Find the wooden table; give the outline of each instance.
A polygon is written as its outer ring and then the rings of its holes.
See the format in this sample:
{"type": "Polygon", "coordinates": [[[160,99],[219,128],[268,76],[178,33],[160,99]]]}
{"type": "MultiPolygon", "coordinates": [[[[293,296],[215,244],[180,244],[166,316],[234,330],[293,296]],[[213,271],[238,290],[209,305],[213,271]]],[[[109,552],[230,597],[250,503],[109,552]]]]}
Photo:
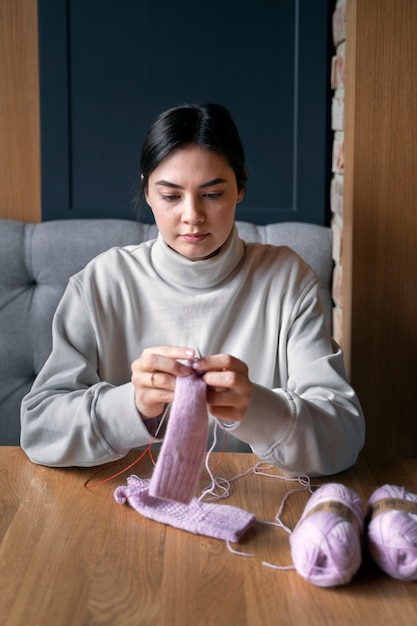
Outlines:
{"type": "MultiPolygon", "coordinates": [[[[93,476],[95,469],[52,469],[32,464],[18,447],[1,447],[0,457],[0,624],[10,626],[146,625],[171,626],[260,626],[293,624],[298,625],[409,625],[417,623],[417,583],[407,583],[392,579],[382,572],[366,556],[359,572],[347,586],[321,589],[307,582],[295,571],[278,571],[261,564],[264,559],[283,566],[291,563],[287,533],[276,527],[257,523],[234,548],[255,554],[254,558],[239,557],[229,551],[224,542],[188,533],[144,518],[127,505],[116,504],[113,497],[115,487],[125,483],[128,475],[146,471],[137,467],[119,477],[96,487],[85,488],[85,481],[93,476]]],[[[362,457],[353,469],[331,478],[355,489],[366,501],[373,490],[386,482],[404,485],[417,492],[417,459],[368,462],[362,457]]],[[[250,474],[233,482],[231,496],[222,502],[239,506],[256,514],[258,520],[273,520],[283,496],[292,487],[287,482],[250,474]]],[[[253,455],[227,453],[223,457],[214,474],[230,478],[253,466],[258,461],[253,455]]],[[[308,498],[308,492],[293,495],[288,499],[282,520],[292,529],[299,518],[308,498]]],[[[112,475],[139,455],[133,451],[122,463],[107,466],[93,481],[112,475]]]]}

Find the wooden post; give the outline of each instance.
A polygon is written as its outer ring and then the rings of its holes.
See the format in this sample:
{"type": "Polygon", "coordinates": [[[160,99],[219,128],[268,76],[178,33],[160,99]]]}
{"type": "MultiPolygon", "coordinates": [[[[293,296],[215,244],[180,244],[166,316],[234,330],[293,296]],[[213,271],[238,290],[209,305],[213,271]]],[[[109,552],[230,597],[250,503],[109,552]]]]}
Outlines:
{"type": "Polygon", "coordinates": [[[367,424],[367,454],[380,457],[417,455],[417,413],[416,409],[417,369],[417,124],[416,112],[417,92],[417,2],[413,0],[347,0],[346,35],[345,150],[344,172],[343,293],[343,318],[347,365],[351,380],[363,405],[367,424]]]}
{"type": "Polygon", "coordinates": [[[39,95],[37,0],[1,0],[0,5],[0,218],[37,222],[41,220],[40,128],[39,95]]]}

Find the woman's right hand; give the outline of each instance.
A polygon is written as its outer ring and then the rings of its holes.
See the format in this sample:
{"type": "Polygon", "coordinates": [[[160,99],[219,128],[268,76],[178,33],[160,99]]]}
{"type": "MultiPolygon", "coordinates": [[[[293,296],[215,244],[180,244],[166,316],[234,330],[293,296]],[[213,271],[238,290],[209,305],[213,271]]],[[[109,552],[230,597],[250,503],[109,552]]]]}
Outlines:
{"type": "Polygon", "coordinates": [[[190,375],[193,371],[191,367],[179,362],[179,360],[192,360],[195,355],[194,349],[175,346],[160,346],[145,349],[140,357],[131,364],[132,374],[131,380],[134,386],[136,407],[143,419],[149,419],[159,416],[167,403],[172,403],[174,396],[176,377],[190,375]]]}

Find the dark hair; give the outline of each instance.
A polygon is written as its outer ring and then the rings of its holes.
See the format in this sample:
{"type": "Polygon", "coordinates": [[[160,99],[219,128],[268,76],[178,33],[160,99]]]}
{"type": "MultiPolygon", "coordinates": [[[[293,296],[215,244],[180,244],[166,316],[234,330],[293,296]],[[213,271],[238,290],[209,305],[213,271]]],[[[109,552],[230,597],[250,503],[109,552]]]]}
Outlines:
{"type": "Polygon", "coordinates": [[[247,173],[244,162],[245,158],[242,143],[236,126],[228,110],[222,105],[211,103],[205,104],[187,104],[170,109],[159,115],[151,125],[145,137],[143,145],[140,164],[141,170],[141,183],[142,195],[147,188],[149,177],[155,168],[175,149],[191,144],[196,144],[208,149],[218,152],[224,156],[235,173],[237,183],[239,190],[246,187],[247,173]]]}

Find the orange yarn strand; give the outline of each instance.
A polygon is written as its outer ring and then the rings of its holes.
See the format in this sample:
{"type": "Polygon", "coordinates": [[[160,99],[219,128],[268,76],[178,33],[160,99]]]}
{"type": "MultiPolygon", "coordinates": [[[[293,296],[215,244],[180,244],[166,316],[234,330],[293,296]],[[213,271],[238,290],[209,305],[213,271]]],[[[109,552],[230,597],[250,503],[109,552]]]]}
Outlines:
{"type": "Polygon", "coordinates": [[[125,467],[121,470],[102,480],[94,483],[90,484],[90,482],[94,477],[103,472],[105,468],[102,468],[95,473],[89,478],[85,481],[84,486],[87,490],[88,489],[100,486],[110,481],[126,472],[137,464],[145,457],[148,452],[150,452],[150,448],[153,442],[151,442],[148,446],[137,459],[135,459],[132,463],[125,467]]]}
{"type": "MultiPolygon", "coordinates": [[[[144,451],[130,464],[119,471],[100,481],[90,484],[94,477],[105,471],[106,468],[101,468],[86,480],[84,484],[84,488],[91,489],[102,485],[125,473],[140,462],[144,457],[145,459],[147,452],[153,465],[155,466],[156,462],[152,452],[152,446],[156,439],[156,435],[155,435],[144,451]]],[[[226,449],[227,436],[225,434],[223,443],[223,447],[219,457],[213,467],[210,471],[214,472],[220,464],[224,456],[226,449]]],[[[209,474],[207,473],[200,478],[203,479],[208,478],[209,474]]]]}

